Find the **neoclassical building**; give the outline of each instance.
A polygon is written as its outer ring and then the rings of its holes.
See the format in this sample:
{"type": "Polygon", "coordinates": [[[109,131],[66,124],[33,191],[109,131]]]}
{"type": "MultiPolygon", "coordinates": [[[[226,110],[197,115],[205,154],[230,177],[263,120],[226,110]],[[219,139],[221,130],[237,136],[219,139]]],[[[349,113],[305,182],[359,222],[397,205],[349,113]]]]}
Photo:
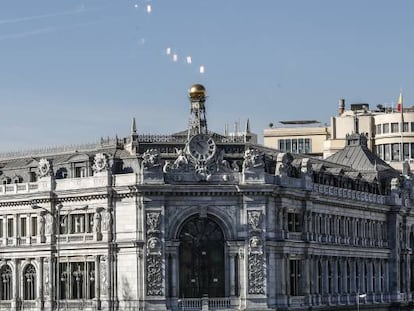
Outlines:
{"type": "Polygon", "coordinates": [[[209,131],[205,115],[206,93],[203,86],[194,84],[189,91],[190,115],[187,130],[167,136],[139,134],[133,121],[130,137],[103,141],[97,144],[0,155],[0,310],[328,310],[411,310],[414,290],[414,226],[412,181],[407,163],[402,175],[369,151],[364,134],[348,135],[345,148],[325,160],[273,150],[253,143],[247,130],[240,136],[227,136],[209,131]]]}

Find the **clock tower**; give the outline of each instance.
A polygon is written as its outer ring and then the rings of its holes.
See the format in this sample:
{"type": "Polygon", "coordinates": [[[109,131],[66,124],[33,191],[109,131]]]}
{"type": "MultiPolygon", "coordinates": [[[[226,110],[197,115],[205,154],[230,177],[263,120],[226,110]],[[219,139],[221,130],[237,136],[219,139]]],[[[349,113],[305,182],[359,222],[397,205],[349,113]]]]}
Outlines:
{"type": "Polygon", "coordinates": [[[188,140],[193,136],[200,134],[208,134],[207,126],[207,122],[205,113],[205,109],[206,91],[203,85],[199,84],[193,84],[189,90],[189,95],[188,95],[190,102],[190,117],[188,131],[188,140]]]}
{"type": "Polygon", "coordinates": [[[190,111],[190,115],[186,148],[186,153],[189,157],[189,161],[195,169],[196,175],[199,180],[208,180],[211,174],[211,167],[214,162],[217,148],[213,137],[208,133],[205,107],[206,91],[203,85],[199,84],[195,84],[189,89],[190,111]]]}

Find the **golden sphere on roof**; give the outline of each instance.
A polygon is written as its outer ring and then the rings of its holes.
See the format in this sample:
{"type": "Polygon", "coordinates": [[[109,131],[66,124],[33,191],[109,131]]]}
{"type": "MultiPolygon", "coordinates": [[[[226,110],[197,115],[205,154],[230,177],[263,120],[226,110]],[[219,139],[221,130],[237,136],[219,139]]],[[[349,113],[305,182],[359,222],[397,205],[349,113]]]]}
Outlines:
{"type": "Polygon", "coordinates": [[[193,84],[189,90],[189,97],[192,99],[204,99],[206,96],[206,90],[204,86],[200,84],[193,84]]]}

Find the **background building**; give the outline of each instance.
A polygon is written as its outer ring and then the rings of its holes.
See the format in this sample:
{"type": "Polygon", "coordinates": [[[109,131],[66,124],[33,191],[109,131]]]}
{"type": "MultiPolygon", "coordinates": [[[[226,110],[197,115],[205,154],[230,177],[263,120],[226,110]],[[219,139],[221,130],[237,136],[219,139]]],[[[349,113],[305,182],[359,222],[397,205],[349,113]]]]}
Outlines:
{"type": "Polygon", "coordinates": [[[375,153],[383,160],[396,169],[401,171],[404,161],[412,162],[414,155],[414,108],[400,108],[404,111],[402,112],[392,108],[385,108],[380,105],[374,110],[370,110],[368,103],[361,103],[351,104],[349,110],[346,109],[345,100],[341,99],[339,103],[338,115],[331,117],[330,126],[323,127],[317,126],[303,127],[303,121],[289,121],[289,128],[283,127],[264,129],[264,146],[271,147],[283,151],[287,150],[327,158],[344,148],[347,140],[347,135],[354,133],[360,133],[366,136],[368,148],[375,153]],[[309,140],[312,149],[295,149],[286,144],[286,141],[290,143],[293,138],[295,142],[309,140]]]}
{"type": "Polygon", "coordinates": [[[81,310],[281,310],[354,310],[361,304],[365,310],[410,310],[414,292],[414,216],[409,212],[413,206],[412,180],[407,169],[403,176],[368,150],[366,136],[356,133],[347,137],[345,148],[326,160],[293,153],[286,153],[247,142],[244,136],[225,136],[208,130],[206,117],[206,91],[202,85],[194,85],[189,91],[190,115],[188,129],[168,136],[138,134],[134,120],[130,136],[122,139],[102,140],[99,144],[47,150],[36,153],[2,154],[0,164],[3,183],[0,187],[0,310],[47,310],[56,309],[81,310]]]}
{"type": "Polygon", "coordinates": [[[320,124],[318,121],[312,120],[298,120],[296,121],[280,121],[281,126],[275,128],[273,127],[264,130],[264,145],[268,147],[277,149],[283,152],[289,152],[305,154],[320,157],[323,155],[323,145],[326,140],[329,139],[329,128],[320,124]]]}

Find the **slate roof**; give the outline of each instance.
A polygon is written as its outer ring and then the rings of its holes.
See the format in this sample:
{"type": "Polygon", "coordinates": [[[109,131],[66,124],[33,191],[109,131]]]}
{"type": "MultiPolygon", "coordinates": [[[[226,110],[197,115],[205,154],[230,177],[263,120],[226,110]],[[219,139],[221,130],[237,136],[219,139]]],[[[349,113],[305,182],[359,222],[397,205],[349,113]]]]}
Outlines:
{"type": "Polygon", "coordinates": [[[369,150],[366,146],[362,145],[348,145],[343,149],[337,152],[325,160],[327,161],[348,166],[357,171],[364,172],[384,171],[389,170],[395,170],[380,158],[369,150]]]}

